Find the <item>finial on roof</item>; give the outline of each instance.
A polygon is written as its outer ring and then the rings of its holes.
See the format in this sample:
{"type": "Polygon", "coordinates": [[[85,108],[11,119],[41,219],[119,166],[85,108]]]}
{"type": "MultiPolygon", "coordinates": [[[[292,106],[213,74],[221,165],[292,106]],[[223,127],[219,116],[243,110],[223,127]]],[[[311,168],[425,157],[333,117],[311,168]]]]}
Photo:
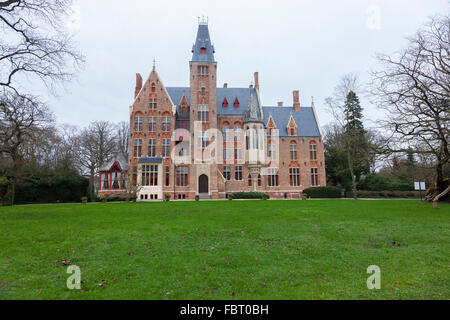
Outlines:
{"type": "Polygon", "coordinates": [[[153,62],[153,71],[157,70],[156,69],[156,60],[154,57],[153,62]]]}
{"type": "Polygon", "coordinates": [[[314,96],[310,97],[312,98],[312,103],[311,104],[314,108],[314,96]]]}
{"type": "Polygon", "coordinates": [[[203,14],[202,17],[198,17],[198,21],[199,25],[208,25],[208,17],[205,17],[203,14]]]}

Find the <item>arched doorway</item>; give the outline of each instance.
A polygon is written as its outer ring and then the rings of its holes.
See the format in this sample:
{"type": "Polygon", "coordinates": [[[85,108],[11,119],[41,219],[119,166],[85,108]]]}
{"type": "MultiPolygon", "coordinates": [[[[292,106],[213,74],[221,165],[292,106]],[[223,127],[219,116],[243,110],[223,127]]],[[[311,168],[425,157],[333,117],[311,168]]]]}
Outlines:
{"type": "Polygon", "coordinates": [[[209,181],[208,176],[204,174],[199,177],[199,193],[202,194],[208,194],[209,192],[209,181]]]}

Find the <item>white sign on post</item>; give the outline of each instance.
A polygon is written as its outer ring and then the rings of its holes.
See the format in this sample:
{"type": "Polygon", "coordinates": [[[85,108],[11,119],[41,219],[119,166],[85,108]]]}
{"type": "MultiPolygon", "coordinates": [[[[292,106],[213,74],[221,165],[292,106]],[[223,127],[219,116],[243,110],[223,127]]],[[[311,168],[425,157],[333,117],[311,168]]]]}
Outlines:
{"type": "Polygon", "coordinates": [[[418,191],[425,191],[426,189],[425,182],[416,182],[414,183],[415,185],[415,190],[418,191]]]}

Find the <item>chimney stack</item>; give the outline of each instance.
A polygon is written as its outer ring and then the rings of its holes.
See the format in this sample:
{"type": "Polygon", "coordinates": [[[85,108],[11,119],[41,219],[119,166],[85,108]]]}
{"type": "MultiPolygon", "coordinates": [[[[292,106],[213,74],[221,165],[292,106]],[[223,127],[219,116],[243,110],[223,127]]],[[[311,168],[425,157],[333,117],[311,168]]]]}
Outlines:
{"type": "Polygon", "coordinates": [[[259,73],[257,72],[255,72],[254,77],[255,88],[258,92],[259,90],[259,73]]]}
{"type": "Polygon", "coordinates": [[[136,81],[135,96],[135,100],[137,96],[138,95],[142,88],[142,81],[143,83],[141,75],[138,72],[136,75],[136,81]]]}
{"type": "Polygon", "coordinates": [[[228,88],[228,83],[224,83],[223,88],[228,88]]]}
{"type": "Polygon", "coordinates": [[[297,90],[293,92],[293,103],[294,109],[296,112],[300,112],[301,110],[300,100],[299,95],[299,91],[297,90]]]}
{"type": "Polygon", "coordinates": [[[283,107],[284,103],[282,102],[278,102],[278,107],[283,107]]]}

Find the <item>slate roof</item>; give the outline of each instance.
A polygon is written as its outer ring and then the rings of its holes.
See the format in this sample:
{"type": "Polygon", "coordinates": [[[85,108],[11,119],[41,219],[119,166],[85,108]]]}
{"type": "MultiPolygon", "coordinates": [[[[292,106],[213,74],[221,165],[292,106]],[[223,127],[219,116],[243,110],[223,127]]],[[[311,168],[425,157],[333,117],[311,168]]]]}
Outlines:
{"type": "Polygon", "coordinates": [[[297,136],[302,137],[319,137],[321,136],[318,124],[312,107],[302,107],[300,112],[295,112],[293,107],[263,107],[264,119],[264,123],[267,125],[270,114],[275,122],[276,126],[279,131],[279,136],[284,137],[289,136],[287,130],[287,126],[289,122],[292,113],[292,115],[298,128],[298,132],[297,136]]]}
{"type": "MultiPolygon", "coordinates": [[[[298,137],[319,137],[321,136],[318,124],[315,117],[314,112],[312,107],[301,107],[301,112],[295,112],[293,106],[277,107],[263,107],[264,122],[267,126],[269,116],[271,115],[275,122],[276,126],[279,131],[280,136],[288,136],[287,128],[291,113],[298,127],[298,137]]],[[[248,108],[251,92],[256,96],[256,92],[255,88],[217,88],[217,111],[219,116],[232,115],[245,116],[248,108]],[[240,103],[239,108],[234,108],[234,102],[237,97],[240,103]],[[226,97],[228,105],[227,109],[223,107],[223,102],[226,97]]],[[[184,91],[190,104],[190,87],[167,87],[166,89],[170,96],[178,111],[180,102],[184,91]]],[[[255,100],[258,105],[258,99],[255,99],[255,100]]]]}
{"type": "Polygon", "coordinates": [[[210,63],[215,62],[214,55],[215,51],[214,47],[211,42],[208,26],[207,24],[199,24],[199,26],[196,41],[194,45],[192,50],[193,56],[191,62],[208,62],[210,63]],[[206,53],[202,55],[201,50],[202,48],[206,49],[206,53]]]}
{"type": "Polygon", "coordinates": [[[262,118],[261,111],[261,110],[258,104],[258,100],[255,93],[252,91],[250,91],[250,97],[249,99],[247,111],[246,111],[244,119],[244,123],[253,122],[257,122],[264,123],[262,118]]]}
{"type": "Polygon", "coordinates": [[[112,160],[107,163],[100,168],[99,171],[109,171],[116,161],[118,162],[120,167],[121,167],[122,171],[127,171],[128,169],[128,161],[124,159],[125,158],[119,156],[112,160]]]}

